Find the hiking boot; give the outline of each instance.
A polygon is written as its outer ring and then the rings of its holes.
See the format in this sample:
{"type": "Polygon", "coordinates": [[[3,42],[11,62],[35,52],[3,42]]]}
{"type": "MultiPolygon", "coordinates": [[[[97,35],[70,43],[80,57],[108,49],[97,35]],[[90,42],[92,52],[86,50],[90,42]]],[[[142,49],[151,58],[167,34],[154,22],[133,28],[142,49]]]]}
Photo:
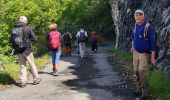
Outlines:
{"type": "Polygon", "coordinates": [[[24,83],[20,82],[22,83],[19,83],[19,85],[22,89],[23,88],[28,84],[24,83]]]}
{"type": "Polygon", "coordinates": [[[33,83],[35,85],[39,84],[41,82],[41,78],[34,78],[33,83]]]}

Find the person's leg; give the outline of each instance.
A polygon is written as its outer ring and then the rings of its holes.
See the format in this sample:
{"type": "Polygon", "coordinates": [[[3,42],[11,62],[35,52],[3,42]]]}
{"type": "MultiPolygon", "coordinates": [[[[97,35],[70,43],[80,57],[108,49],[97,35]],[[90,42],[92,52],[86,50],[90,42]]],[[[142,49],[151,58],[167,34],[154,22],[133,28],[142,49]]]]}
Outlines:
{"type": "Polygon", "coordinates": [[[147,70],[148,58],[148,54],[143,54],[145,53],[141,54],[140,53],[139,60],[139,72],[140,80],[142,91],[142,95],[143,97],[147,97],[148,95],[148,84],[149,86],[147,76],[147,70]]]}
{"type": "Polygon", "coordinates": [[[27,79],[27,75],[26,66],[26,59],[24,55],[22,54],[18,54],[18,58],[20,66],[20,79],[21,83],[26,83],[27,79]]]}
{"type": "Polygon", "coordinates": [[[95,45],[96,49],[96,53],[98,48],[97,47],[97,42],[95,45]]]}
{"type": "Polygon", "coordinates": [[[68,56],[68,48],[66,42],[65,44],[65,48],[64,46],[65,51],[64,49],[66,56],[68,56]]]}
{"type": "Polygon", "coordinates": [[[52,61],[53,69],[52,67],[54,73],[55,70],[56,72],[55,63],[55,59],[56,55],[55,57],[55,51],[51,51],[50,54],[51,52],[52,61]]]}
{"type": "Polygon", "coordinates": [[[97,43],[95,43],[94,49],[95,47],[95,51],[96,53],[98,48],[97,47],[97,43]]]}
{"type": "Polygon", "coordinates": [[[55,67],[58,71],[59,69],[59,64],[61,52],[60,50],[56,52],[55,57],[56,55],[55,62],[55,67]]]}
{"type": "Polygon", "coordinates": [[[79,46],[80,50],[79,48],[80,53],[80,57],[83,58],[83,43],[79,43],[79,46]]]}
{"type": "Polygon", "coordinates": [[[38,77],[38,72],[37,68],[35,64],[33,53],[30,53],[27,57],[25,54],[25,56],[28,61],[30,65],[31,71],[34,78],[38,78],[39,76],[38,77]]]}
{"type": "Polygon", "coordinates": [[[139,58],[138,60],[139,56],[138,51],[137,53],[134,49],[133,54],[133,66],[135,78],[136,84],[136,94],[140,94],[141,92],[140,82],[139,77],[139,58]]]}
{"type": "Polygon", "coordinates": [[[37,68],[35,64],[33,53],[31,53],[27,56],[26,54],[25,56],[28,61],[30,65],[30,69],[34,79],[33,80],[34,85],[35,84],[39,84],[41,80],[41,78],[39,78],[38,72],[37,68]]]}
{"type": "Polygon", "coordinates": [[[60,49],[59,51],[55,51],[54,54],[55,58],[54,56],[53,65],[53,70],[52,74],[55,76],[59,75],[57,73],[59,69],[59,62],[61,53],[60,49]]]}
{"type": "Polygon", "coordinates": [[[83,57],[85,57],[85,53],[86,49],[85,43],[81,44],[83,45],[83,52],[82,50],[83,54],[83,57]]]}
{"type": "Polygon", "coordinates": [[[72,48],[71,43],[69,43],[68,50],[69,56],[71,56],[72,48]]]}
{"type": "Polygon", "coordinates": [[[92,52],[94,53],[95,48],[94,47],[94,43],[92,43],[91,48],[92,52]]]}
{"type": "Polygon", "coordinates": [[[80,51],[80,46],[79,48],[80,43],[78,41],[77,43],[77,52],[79,55],[80,51]]]}

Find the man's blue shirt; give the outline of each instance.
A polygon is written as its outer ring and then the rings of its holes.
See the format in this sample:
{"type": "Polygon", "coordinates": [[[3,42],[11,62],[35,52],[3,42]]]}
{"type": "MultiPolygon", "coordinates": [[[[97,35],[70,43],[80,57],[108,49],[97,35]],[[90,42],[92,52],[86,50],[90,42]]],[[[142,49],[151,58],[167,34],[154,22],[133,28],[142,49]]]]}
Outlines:
{"type": "Polygon", "coordinates": [[[134,32],[135,25],[134,25],[132,30],[133,30],[131,37],[132,42],[133,40],[133,45],[132,47],[137,51],[141,53],[148,53],[152,51],[155,51],[156,49],[156,42],[155,33],[150,25],[147,32],[147,36],[145,37],[144,38],[144,33],[145,25],[148,23],[144,22],[144,23],[140,25],[136,25],[136,32],[134,32]]]}

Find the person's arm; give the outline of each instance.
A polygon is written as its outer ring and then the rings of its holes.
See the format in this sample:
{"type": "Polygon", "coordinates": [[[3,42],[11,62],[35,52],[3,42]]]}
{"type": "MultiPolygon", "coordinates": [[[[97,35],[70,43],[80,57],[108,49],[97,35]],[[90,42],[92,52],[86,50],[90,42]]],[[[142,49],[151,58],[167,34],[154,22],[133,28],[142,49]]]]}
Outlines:
{"type": "Polygon", "coordinates": [[[70,32],[69,35],[72,40],[72,36],[70,32]]]}
{"type": "Polygon", "coordinates": [[[79,36],[79,31],[76,35],[76,38],[80,37],[79,36]]]}
{"type": "Polygon", "coordinates": [[[128,41],[131,41],[131,53],[133,53],[134,47],[134,32],[132,32],[130,36],[130,40],[128,41]]]}
{"type": "Polygon", "coordinates": [[[88,37],[88,35],[86,31],[85,32],[86,37],[88,37]]]}
{"type": "Polygon", "coordinates": [[[149,26],[148,31],[148,35],[149,41],[151,48],[151,61],[154,66],[156,63],[155,53],[156,49],[156,40],[155,33],[152,28],[152,27],[149,26]]]}
{"type": "Polygon", "coordinates": [[[32,29],[28,27],[28,32],[29,30],[28,34],[29,32],[29,37],[31,41],[36,42],[37,40],[37,38],[34,33],[32,29]]]}
{"type": "Polygon", "coordinates": [[[62,38],[63,41],[64,39],[65,33],[64,33],[61,38],[62,38]]]}

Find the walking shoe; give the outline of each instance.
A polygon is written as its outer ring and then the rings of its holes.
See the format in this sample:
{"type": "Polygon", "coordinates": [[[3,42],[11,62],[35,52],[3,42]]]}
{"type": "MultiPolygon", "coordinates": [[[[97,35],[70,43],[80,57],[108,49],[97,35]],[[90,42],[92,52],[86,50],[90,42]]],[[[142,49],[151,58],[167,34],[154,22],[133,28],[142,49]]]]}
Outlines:
{"type": "Polygon", "coordinates": [[[28,84],[24,83],[20,82],[22,83],[19,83],[19,85],[22,89],[23,88],[28,84]]]}
{"type": "Polygon", "coordinates": [[[140,98],[140,100],[149,100],[149,96],[143,95],[141,95],[140,98]]]}
{"type": "Polygon", "coordinates": [[[135,91],[134,90],[133,95],[138,96],[140,96],[142,94],[141,91],[137,91],[139,90],[135,91]]]}
{"type": "Polygon", "coordinates": [[[70,53],[69,56],[72,56],[70,53]]]}
{"type": "Polygon", "coordinates": [[[35,85],[39,84],[41,82],[41,78],[34,78],[33,83],[35,85]]]}
{"type": "Polygon", "coordinates": [[[58,70],[52,70],[54,71],[50,73],[54,76],[58,76],[57,71],[58,70]]]}

